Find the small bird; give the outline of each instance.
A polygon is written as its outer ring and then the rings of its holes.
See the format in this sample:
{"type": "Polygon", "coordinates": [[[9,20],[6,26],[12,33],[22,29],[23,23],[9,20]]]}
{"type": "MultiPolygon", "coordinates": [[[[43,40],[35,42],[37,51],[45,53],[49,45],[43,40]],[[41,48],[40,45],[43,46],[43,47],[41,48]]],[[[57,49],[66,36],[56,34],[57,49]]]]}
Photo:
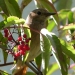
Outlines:
{"type": "MultiPolygon", "coordinates": [[[[52,15],[57,14],[55,13],[51,13],[46,10],[46,9],[36,9],[31,12],[30,13],[27,17],[26,22],[25,22],[28,27],[30,27],[31,36],[31,40],[30,47],[29,54],[26,61],[27,62],[34,60],[35,56],[36,57],[42,52],[40,48],[40,30],[43,28],[46,28],[47,27],[46,22],[49,16],[52,15]],[[37,33],[38,31],[39,33],[37,33]]],[[[21,71],[20,71],[16,74],[13,75],[24,75],[22,70],[24,69],[25,65],[23,65],[23,67],[21,71]]]]}
{"type": "Polygon", "coordinates": [[[37,32],[40,32],[40,31],[42,28],[46,28],[47,27],[46,22],[49,16],[52,15],[56,14],[56,13],[51,13],[47,11],[46,9],[35,9],[35,10],[33,10],[32,12],[31,11],[26,20],[26,25],[28,25],[30,27],[30,29],[33,29],[33,30],[30,30],[31,33],[31,43],[30,43],[30,51],[29,51],[29,54],[27,60],[26,61],[28,62],[34,59],[36,57],[42,52],[40,48],[40,34],[38,33],[37,32]],[[36,32],[36,31],[38,31],[36,32]]]}

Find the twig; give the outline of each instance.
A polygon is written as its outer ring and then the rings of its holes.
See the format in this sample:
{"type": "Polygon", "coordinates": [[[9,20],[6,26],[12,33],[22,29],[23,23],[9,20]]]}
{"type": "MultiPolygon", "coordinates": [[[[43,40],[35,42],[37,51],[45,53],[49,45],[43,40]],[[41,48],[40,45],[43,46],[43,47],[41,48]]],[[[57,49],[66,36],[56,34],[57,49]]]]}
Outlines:
{"type": "MultiPolygon", "coordinates": [[[[34,29],[27,26],[23,26],[23,28],[26,28],[31,30],[35,32],[40,34],[40,32],[39,31],[34,29]]],[[[18,28],[22,27],[19,25],[20,26],[15,26],[18,28]]],[[[14,28],[14,26],[10,27],[6,27],[9,28],[14,28]]]]}
{"type": "Polygon", "coordinates": [[[43,75],[41,71],[32,63],[32,61],[29,62],[37,69],[39,75],[43,75]]]}
{"type": "MultiPolygon", "coordinates": [[[[36,69],[30,65],[28,62],[25,62],[25,63],[32,71],[35,72],[37,75],[44,75],[37,69],[37,66],[36,69]],[[37,69],[37,70],[36,69],[37,69]]],[[[6,63],[5,64],[0,64],[0,67],[14,64],[14,62],[6,63]]],[[[2,71],[3,73],[4,71],[2,71]]],[[[0,71],[1,71],[1,70],[0,71]]],[[[6,73],[6,72],[5,73],[6,73]]]]}
{"type": "Polygon", "coordinates": [[[31,66],[28,62],[25,62],[25,63],[31,70],[37,74],[38,74],[38,71],[31,66]]]}
{"type": "Polygon", "coordinates": [[[10,65],[14,64],[14,62],[8,62],[10,63],[0,64],[0,67],[10,65]]]}

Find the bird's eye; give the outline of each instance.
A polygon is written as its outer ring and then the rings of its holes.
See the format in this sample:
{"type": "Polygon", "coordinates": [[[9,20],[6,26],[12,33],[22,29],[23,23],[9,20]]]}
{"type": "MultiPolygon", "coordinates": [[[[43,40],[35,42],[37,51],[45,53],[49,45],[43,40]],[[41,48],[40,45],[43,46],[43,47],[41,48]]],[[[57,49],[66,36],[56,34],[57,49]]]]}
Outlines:
{"type": "Polygon", "coordinates": [[[41,12],[39,11],[36,13],[39,15],[41,15],[41,12]]]}

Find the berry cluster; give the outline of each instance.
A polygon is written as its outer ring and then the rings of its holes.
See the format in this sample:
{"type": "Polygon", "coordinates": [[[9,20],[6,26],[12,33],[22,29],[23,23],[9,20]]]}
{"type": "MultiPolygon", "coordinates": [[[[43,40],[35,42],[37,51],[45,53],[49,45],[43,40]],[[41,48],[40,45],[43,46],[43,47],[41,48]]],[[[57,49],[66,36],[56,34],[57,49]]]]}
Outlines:
{"type": "Polygon", "coordinates": [[[14,44],[12,48],[11,51],[7,51],[8,53],[13,55],[15,60],[17,58],[20,56],[25,55],[26,51],[29,51],[30,49],[29,44],[29,40],[30,42],[31,38],[27,38],[27,35],[25,34],[22,35],[24,36],[19,36],[17,40],[14,39],[11,32],[6,28],[4,30],[4,37],[6,37],[9,42],[10,42],[14,41],[12,42],[16,44],[15,45],[14,44]],[[13,48],[16,47],[17,49],[17,51],[14,51],[13,48]]]}
{"type": "Polygon", "coordinates": [[[12,41],[13,39],[11,34],[7,28],[5,28],[4,31],[4,36],[9,40],[7,41],[12,41]]]}
{"type": "Polygon", "coordinates": [[[22,38],[20,35],[18,38],[19,45],[17,47],[18,50],[15,54],[16,58],[17,57],[21,55],[25,55],[26,51],[30,50],[30,48],[28,44],[31,39],[29,37],[28,39],[25,33],[22,38]]]}

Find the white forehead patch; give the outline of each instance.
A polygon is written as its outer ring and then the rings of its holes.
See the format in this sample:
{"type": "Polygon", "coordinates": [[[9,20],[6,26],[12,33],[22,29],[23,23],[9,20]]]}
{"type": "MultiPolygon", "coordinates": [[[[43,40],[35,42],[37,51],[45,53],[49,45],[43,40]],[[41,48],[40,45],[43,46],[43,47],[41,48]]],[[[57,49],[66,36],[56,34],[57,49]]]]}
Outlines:
{"type": "Polygon", "coordinates": [[[28,15],[26,19],[25,24],[26,24],[30,25],[32,22],[32,18],[31,20],[30,15],[28,15]]]}

